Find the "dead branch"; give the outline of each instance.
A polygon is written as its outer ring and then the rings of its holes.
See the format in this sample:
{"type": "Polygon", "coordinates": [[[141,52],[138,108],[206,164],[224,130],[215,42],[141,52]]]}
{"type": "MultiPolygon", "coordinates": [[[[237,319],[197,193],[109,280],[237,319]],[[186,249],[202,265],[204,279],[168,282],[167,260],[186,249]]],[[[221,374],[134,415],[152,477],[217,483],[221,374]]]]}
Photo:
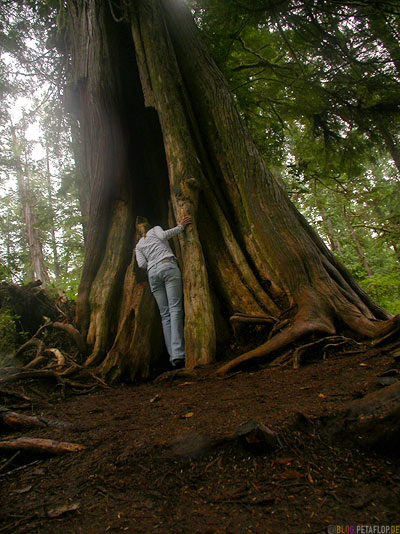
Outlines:
{"type": "Polygon", "coordinates": [[[17,452],[3,464],[0,467],[0,472],[5,470],[5,469],[9,464],[13,462],[14,459],[20,455],[20,451],[17,451],[17,452]]]}
{"type": "Polygon", "coordinates": [[[33,401],[33,399],[25,395],[15,392],[6,390],[2,388],[0,388],[0,395],[2,395],[6,397],[10,397],[25,401],[32,403],[33,401]]]}
{"type": "MultiPolygon", "coordinates": [[[[41,461],[42,460],[36,460],[34,461],[29,463],[15,468],[9,471],[0,474],[0,478],[2,478],[6,477],[11,474],[13,474],[19,471],[21,471],[28,468],[29,467],[39,464],[41,461]]],[[[21,451],[17,451],[19,455],[20,452],[21,451]]]]}
{"type": "Polygon", "coordinates": [[[60,377],[57,374],[51,371],[47,370],[32,370],[24,371],[25,370],[9,375],[0,379],[0,384],[14,382],[21,379],[34,378],[55,378],[57,381],[60,377]]]}
{"type": "MultiPolygon", "coordinates": [[[[93,386],[88,384],[83,384],[79,382],[74,382],[62,376],[58,373],[54,371],[47,369],[42,370],[38,370],[22,371],[8,376],[0,379],[0,384],[15,382],[15,381],[29,378],[36,379],[48,378],[56,380],[60,384],[64,387],[68,385],[72,387],[83,388],[88,388],[93,386]]],[[[90,375],[92,378],[94,376],[90,375]]]]}
{"type": "Polygon", "coordinates": [[[65,363],[65,359],[63,355],[59,349],[53,348],[49,348],[45,350],[44,353],[48,353],[52,354],[56,357],[57,363],[57,369],[61,369],[65,363]]]}
{"type": "Polygon", "coordinates": [[[50,352],[55,355],[59,366],[64,365],[64,358],[59,349],[51,348],[46,349],[45,345],[42,340],[39,339],[40,334],[46,329],[52,327],[65,332],[72,338],[78,349],[83,354],[85,354],[87,350],[86,344],[78,330],[74,327],[72,325],[58,322],[49,322],[40,327],[32,337],[32,338],[22,345],[15,353],[15,357],[19,357],[24,352],[33,345],[37,346],[36,354],[33,360],[24,367],[24,369],[30,369],[36,367],[45,360],[42,356],[43,353],[50,352]]]}
{"type": "Polygon", "coordinates": [[[73,364],[63,370],[60,371],[59,374],[61,377],[65,377],[70,376],[78,372],[82,367],[76,364],[73,364]]]}
{"type": "Polygon", "coordinates": [[[55,306],[56,308],[59,312],[64,318],[65,321],[68,321],[68,317],[66,313],[62,310],[61,306],[66,300],[65,295],[60,295],[57,299],[55,306]]]}
{"type": "MultiPolygon", "coordinates": [[[[353,353],[352,354],[365,352],[367,350],[367,346],[364,344],[359,343],[356,341],[352,339],[343,337],[342,340],[337,343],[330,343],[325,346],[323,350],[323,360],[327,360],[327,350],[330,348],[336,348],[343,345],[350,345],[354,347],[358,347],[358,350],[350,351],[353,353]]],[[[348,354],[347,350],[344,354],[348,354]]]]}
{"type": "Polygon", "coordinates": [[[301,361],[301,357],[307,349],[317,345],[325,343],[328,341],[331,342],[324,346],[323,359],[326,360],[326,352],[327,348],[331,347],[335,347],[346,344],[360,346],[362,345],[352,339],[341,336],[326,336],[328,337],[321,338],[296,348],[293,354],[293,366],[296,370],[300,365],[301,361]]]}
{"type": "Polygon", "coordinates": [[[33,336],[32,338],[25,343],[19,347],[15,354],[15,357],[19,357],[25,350],[32,346],[37,346],[36,355],[35,353],[35,358],[39,357],[45,347],[44,342],[37,338],[38,337],[33,336]]]}
{"type": "Polygon", "coordinates": [[[0,450],[8,450],[29,451],[43,453],[47,453],[57,455],[69,452],[78,452],[86,449],[83,445],[73,443],[56,441],[48,439],[22,437],[20,438],[0,441],[0,450]]]}
{"type": "Polygon", "coordinates": [[[21,368],[25,370],[33,369],[39,367],[39,365],[45,362],[46,362],[46,357],[42,356],[37,356],[39,357],[35,357],[33,360],[23,367],[21,368]]]}

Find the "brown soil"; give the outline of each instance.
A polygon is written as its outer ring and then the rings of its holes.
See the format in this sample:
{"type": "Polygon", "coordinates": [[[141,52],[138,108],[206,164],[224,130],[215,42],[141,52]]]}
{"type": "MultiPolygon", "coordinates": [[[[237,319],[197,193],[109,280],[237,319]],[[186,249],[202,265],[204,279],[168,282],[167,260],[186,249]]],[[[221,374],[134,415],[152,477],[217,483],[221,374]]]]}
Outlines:
{"type": "MultiPolygon", "coordinates": [[[[350,401],[378,387],[378,376],[393,365],[393,360],[387,357],[365,360],[365,355],[311,364],[297,370],[286,368],[266,368],[257,371],[237,373],[225,379],[216,378],[211,367],[168,381],[98,390],[80,397],[67,391],[65,400],[55,396],[39,399],[37,382],[33,391],[28,383],[18,386],[39,401],[24,412],[44,416],[68,423],[68,427],[39,429],[13,435],[49,438],[83,444],[85,451],[55,457],[20,454],[3,469],[4,461],[12,457],[11,453],[0,455],[1,513],[0,532],[53,534],[76,533],[93,534],[113,532],[144,533],[301,533],[328,532],[328,525],[399,525],[400,462],[398,457],[358,448],[357,436],[352,436],[353,447],[344,446],[340,439],[330,443],[318,433],[306,434],[295,430],[291,423],[297,411],[311,418],[332,415],[344,409],[350,401]],[[247,449],[234,438],[236,427],[249,420],[259,421],[281,434],[281,446],[269,452],[247,449]]],[[[8,398],[7,405],[23,412],[20,404],[8,398]]]]}

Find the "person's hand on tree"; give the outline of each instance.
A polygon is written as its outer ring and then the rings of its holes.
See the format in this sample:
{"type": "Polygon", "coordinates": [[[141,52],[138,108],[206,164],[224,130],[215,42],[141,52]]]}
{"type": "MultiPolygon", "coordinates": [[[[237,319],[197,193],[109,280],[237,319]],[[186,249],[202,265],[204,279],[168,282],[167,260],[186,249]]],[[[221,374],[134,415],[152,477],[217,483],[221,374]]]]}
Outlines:
{"type": "Polygon", "coordinates": [[[192,223],[192,218],[190,216],[186,216],[182,218],[183,219],[179,221],[179,224],[184,226],[186,227],[187,225],[192,223]]]}

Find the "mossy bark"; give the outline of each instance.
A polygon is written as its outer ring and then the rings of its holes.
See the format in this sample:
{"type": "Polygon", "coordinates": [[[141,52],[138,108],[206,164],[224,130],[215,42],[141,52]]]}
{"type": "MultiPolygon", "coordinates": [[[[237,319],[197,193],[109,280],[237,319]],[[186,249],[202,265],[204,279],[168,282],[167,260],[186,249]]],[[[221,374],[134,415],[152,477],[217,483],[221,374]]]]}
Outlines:
{"type": "Polygon", "coordinates": [[[147,376],[164,353],[159,317],[144,274],[140,273],[134,261],[135,233],[133,227],[136,215],[146,215],[152,224],[170,226],[186,214],[192,215],[193,224],[175,240],[176,253],[181,264],[184,279],[186,360],[188,368],[215,361],[222,338],[226,343],[233,334],[229,321],[230,316],[260,316],[278,324],[285,317],[288,327],[271,338],[253,353],[244,355],[227,368],[253,357],[264,357],[308,334],[332,334],[344,327],[352,329],[355,335],[373,337],[390,331],[397,323],[365,294],[296,210],[256,149],[236,108],[227,84],[205,47],[186,7],[175,0],[139,0],[131,4],[121,4],[121,20],[117,23],[107,3],[96,0],[72,2],[69,9],[71,83],[80,103],[80,119],[89,172],[90,200],[86,256],[78,302],[77,321],[93,349],[87,364],[96,364],[109,381],[147,376]]]}

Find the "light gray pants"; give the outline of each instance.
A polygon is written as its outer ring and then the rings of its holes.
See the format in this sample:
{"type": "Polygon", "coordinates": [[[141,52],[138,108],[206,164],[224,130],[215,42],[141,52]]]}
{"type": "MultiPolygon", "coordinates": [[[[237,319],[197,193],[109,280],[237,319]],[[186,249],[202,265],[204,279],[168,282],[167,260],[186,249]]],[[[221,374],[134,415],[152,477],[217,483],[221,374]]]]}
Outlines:
{"type": "Polygon", "coordinates": [[[150,268],[148,272],[150,287],[159,307],[166,346],[169,354],[171,363],[177,360],[185,358],[184,336],[183,315],[183,299],[182,278],[180,269],[175,258],[170,258],[168,262],[160,262],[150,268]]]}

